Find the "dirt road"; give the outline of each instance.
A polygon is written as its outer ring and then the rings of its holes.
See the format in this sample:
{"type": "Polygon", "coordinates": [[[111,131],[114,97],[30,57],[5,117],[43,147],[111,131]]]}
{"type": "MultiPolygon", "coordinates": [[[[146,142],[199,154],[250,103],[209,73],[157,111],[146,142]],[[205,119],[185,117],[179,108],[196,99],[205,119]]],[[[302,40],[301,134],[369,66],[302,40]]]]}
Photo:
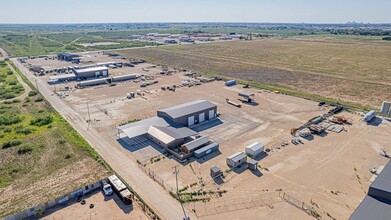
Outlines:
{"type": "MultiPolygon", "coordinates": [[[[51,91],[46,83],[40,80],[40,78],[33,75],[20,63],[15,59],[11,59],[18,68],[26,75],[29,80],[37,85],[40,92],[52,105],[86,140],[107,162],[124,179],[157,213],[162,219],[176,220],[183,219],[183,214],[180,203],[173,198],[163,189],[138,168],[137,164],[131,159],[129,153],[118,145],[115,145],[105,140],[95,129],[91,127],[87,130],[87,125],[86,120],[77,112],[71,108],[51,91]]],[[[187,211],[187,214],[191,220],[198,219],[193,214],[187,211]]]]}
{"type": "Polygon", "coordinates": [[[3,59],[8,58],[8,54],[4,49],[0,48],[0,60],[5,60],[3,59]]]}
{"type": "Polygon", "coordinates": [[[16,72],[14,68],[10,65],[8,63],[9,68],[13,71],[17,78],[17,79],[21,84],[24,88],[25,89],[24,93],[17,97],[10,99],[0,101],[0,103],[3,102],[7,101],[11,101],[15,99],[19,99],[22,100],[27,97],[29,92],[32,90],[22,79],[16,72]]]}

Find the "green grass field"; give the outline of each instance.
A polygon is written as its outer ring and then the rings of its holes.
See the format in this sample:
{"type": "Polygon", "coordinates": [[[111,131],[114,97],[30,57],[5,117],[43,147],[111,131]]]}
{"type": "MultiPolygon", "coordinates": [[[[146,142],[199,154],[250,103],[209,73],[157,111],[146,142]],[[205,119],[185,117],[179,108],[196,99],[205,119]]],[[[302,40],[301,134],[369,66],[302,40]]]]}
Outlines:
{"type": "Polygon", "coordinates": [[[6,101],[0,104],[0,189],[3,193],[0,199],[0,218],[31,207],[55,198],[85,185],[93,183],[109,175],[109,171],[102,159],[88,144],[51,106],[39,93],[34,90],[23,100],[6,101]]]}
{"type": "Polygon", "coordinates": [[[381,41],[377,38],[363,37],[348,37],[344,39],[340,36],[321,36],[285,38],[280,39],[274,38],[251,41],[219,42],[217,43],[138,49],[123,51],[122,54],[127,56],[145,59],[155,63],[164,64],[179,68],[240,79],[255,83],[288,89],[302,94],[306,93],[330,98],[334,100],[355,103],[362,106],[379,106],[383,100],[391,99],[391,63],[388,59],[391,55],[391,42],[381,41]]]}
{"type": "Polygon", "coordinates": [[[21,84],[18,81],[15,75],[7,65],[4,61],[0,61],[0,100],[9,99],[15,98],[16,97],[24,92],[25,90],[21,84]]]}

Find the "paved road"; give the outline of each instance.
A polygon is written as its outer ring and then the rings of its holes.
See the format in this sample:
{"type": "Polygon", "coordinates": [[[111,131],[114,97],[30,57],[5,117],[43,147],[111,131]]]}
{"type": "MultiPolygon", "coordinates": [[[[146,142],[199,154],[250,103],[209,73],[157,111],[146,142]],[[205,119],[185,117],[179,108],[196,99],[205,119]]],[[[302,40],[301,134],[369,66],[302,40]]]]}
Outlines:
{"type": "MultiPolygon", "coordinates": [[[[75,111],[65,103],[50,90],[47,84],[32,74],[20,63],[15,59],[11,59],[20,70],[26,75],[29,80],[37,85],[39,90],[42,94],[65,119],[87,140],[91,146],[95,148],[100,155],[104,158],[113,169],[121,175],[124,179],[163,219],[172,220],[179,220],[183,219],[183,212],[180,203],[174,199],[163,189],[143,172],[138,167],[135,161],[131,159],[131,155],[117,143],[114,140],[111,142],[104,138],[94,128],[90,128],[87,132],[87,125],[86,120],[79,113],[75,111]]],[[[187,211],[187,213],[191,220],[198,219],[195,215],[187,211]]]]}

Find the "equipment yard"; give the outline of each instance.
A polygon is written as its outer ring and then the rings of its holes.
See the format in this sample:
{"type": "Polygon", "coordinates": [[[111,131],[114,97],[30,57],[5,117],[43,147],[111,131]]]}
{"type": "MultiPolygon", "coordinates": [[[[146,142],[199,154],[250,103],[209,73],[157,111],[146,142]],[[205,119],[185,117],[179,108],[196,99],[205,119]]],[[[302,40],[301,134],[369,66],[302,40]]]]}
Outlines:
{"type": "MultiPolygon", "coordinates": [[[[245,88],[241,85],[226,86],[223,81],[168,67],[143,62],[129,66],[109,68],[107,80],[103,84],[81,87],[82,80],[71,80],[64,82],[53,82],[54,72],[35,77],[32,72],[28,72],[30,79],[45,88],[39,88],[51,92],[52,99],[65,105],[80,115],[85,130],[89,129],[106,142],[105,153],[116,152],[111,156],[102,154],[103,158],[115,158],[119,153],[125,155],[144,172],[148,174],[139,178],[150,178],[157,183],[150,186],[160,188],[176,198],[176,178],[172,171],[177,171],[180,199],[185,202],[186,212],[203,219],[257,219],[261,216],[270,219],[304,219],[318,216],[324,219],[347,219],[353,212],[367,192],[372,176],[370,169],[385,165],[388,159],[378,154],[383,149],[390,152],[391,122],[376,118],[370,123],[363,122],[361,112],[343,111],[337,114],[347,121],[343,124],[335,124],[326,120],[319,125],[330,129],[304,137],[297,136],[292,139],[291,128],[298,128],[317,116],[326,114],[335,107],[327,104],[321,105],[314,101],[253,88],[245,88]],[[144,126],[145,121],[137,122],[148,118],[163,123],[160,114],[178,114],[178,110],[169,107],[179,105],[196,112],[196,107],[184,107],[181,104],[191,102],[193,106],[205,105],[209,113],[202,113],[196,117],[189,117],[181,127],[152,124],[143,134],[129,138],[118,127],[125,124],[144,126]],[[177,155],[192,149],[187,139],[191,134],[179,136],[190,130],[209,139],[209,143],[218,143],[218,147],[214,148],[198,158],[191,156],[187,159],[177,155]],[[255,142],[261,142],[263,154],[251,161],[250,157],[247,162],[256,166],[251,171],[239,160],[238,166],[234,168],[227,167],[228,157],[238,152],[244,152],[246,147],[255,142]],[[161,147],[161,143],[154,139],[156,134],[165,131],[184,139],[185,144],[181,144],[181,148],[161,147]],[[113,83],[110,79],[129,74],[137,77],[113,83]],[[215,165],[221,170],[223,176],[211,178],[211,169],[215,165]],[[208,100],[199,103],[195,100],[208,100]]],[[[26,62],[48,70],[69,66],[78,66],[109,62],[129,62],[129,60],[108,57],[102,53],[93,52],[81,54],[84,59],[80,65],[44,58],[27,59],[26,62]]],[[[83,135],[95,148],[94,141],[87,136],[83,135]]],[[[141,189],[135,186],[136,193],[142,190],[149,191],[148,187],[141,189]]],[[[164,57],[163,48],[158,56],[164,57]]],[[[154,209],[158,209],[156,204],[150,204],[154,209]]],[[[143,219],[140,215],[133,213],[138,218],[143,219]]],[[[142,197],[146,194],[139,192],[142,197]]],[[[133,183],[127,183],[133,187],[133,183]]]]}

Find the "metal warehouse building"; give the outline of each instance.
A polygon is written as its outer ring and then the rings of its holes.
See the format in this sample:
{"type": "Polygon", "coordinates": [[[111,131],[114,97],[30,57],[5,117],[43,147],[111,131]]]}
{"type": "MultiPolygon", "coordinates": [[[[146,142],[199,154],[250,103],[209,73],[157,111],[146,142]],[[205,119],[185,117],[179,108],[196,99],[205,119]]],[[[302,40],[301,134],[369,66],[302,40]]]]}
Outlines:
{"type": "Polygon", "coordinates": [[[197,134],[197,132],[185,127],[179,128],[175,128],[170,126],[168,127],[150,126],[148,131],[148,135],[151,140],[160,146],[164,148],[173,148],[184,143],[186,138],[197,134]]]}
{"type": "Polygon", "coordinates": [[[91,67],[93,68],[79,69],[74,70],[75,73],[78,78],[84,78],[101,77],[106,77],[109,75],[108,68],[106,67],[91,67]]]}
{"type": "Polygon", "coordinates": [[[157,115],[168,119],[174,123],[184,126],[191,126],[195,124],[203,122],[203,121],[212,119],[216,117],[217,110],[217,106],[210,101],[202,100],[198,100],[186,103],[168,108],[157,111],[157,115]]]}
{"type": "Polygon", "coordinates": [[[368,192],[368,194],[360,204],[350,218],[350,220],[369,220],[367,219],[376,220],[389,220],[391,215],[391,162],[388,163],[370,186],[368,192]]]}
{"type": "Polygon", "coordinates": [[[59,53],[57,56],[59,60],[68,61],[80,60],[80,56],[76,54],[74,54],[63,52],[64,53],[59,53]]]}

